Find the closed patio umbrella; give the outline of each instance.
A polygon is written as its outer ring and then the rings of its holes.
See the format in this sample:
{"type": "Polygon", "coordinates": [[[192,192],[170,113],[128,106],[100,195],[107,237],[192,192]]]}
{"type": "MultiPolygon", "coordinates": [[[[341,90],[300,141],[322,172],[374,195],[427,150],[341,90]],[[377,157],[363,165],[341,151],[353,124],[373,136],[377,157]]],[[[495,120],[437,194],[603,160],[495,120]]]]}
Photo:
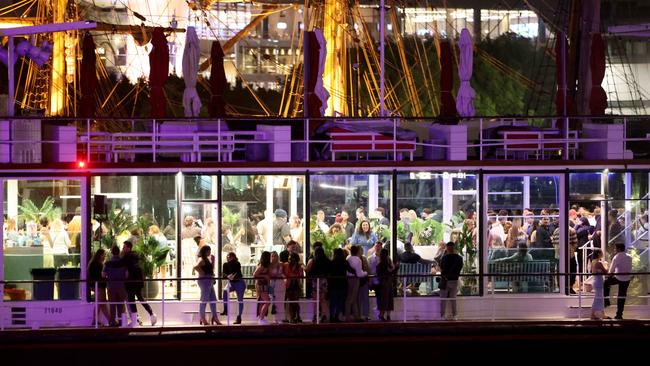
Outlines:
{"type": "Polygon", "coordinates": [[[327,105],[329,94],[326,88],[324,88],[322,79],[325,65],[326,51],[326,42],[322,30],[317,28],[313,31],[305,32],[305,51],[304,56],[305,90],[305,98],[304,115],[311,118],[324,116],[327,105]]]}
{"type": "Polygon", "coordinates": [[[448,40],[443,40],[440,44],[440,79],[441,101],[441,106],[440,117],[446,118],[455,117],[457,112],[456,109],[456,105],[452,94],[453,82],[453,58],[451,46],[448,40]]]}
{"type": "Polygon", "coordinates": [[[461,117],[473,117],[475,114],[474,102],[475,96],[475,92],[470,83],[473,70],[473,43],[468,29],[463,28],[460,35],[459,45],[460,49],[460,56],[459,71],[460,85],[457,96],[456,107],[461,117]]]}
{"type": "Polygon", "coordinates": [[[224,96],[227,84],[224,66],[224,53],[219,41],[215,40],[212,44],[211,53],[211,73],[210,80],[211,92],[212,94],[209,108],[211,117],[219,118],[220,117],[226,117],[225,102],[224,96]]]}
{"type": "Polygon", "coordinates": [[[200,55],[199,40],[194,27],[188,27],[186,33],[185,47],[184,48],[182,63],[182,69],[185,87],[183,98],[184,113],[186,117],[195,117],[199,116],[201,105],[200,99],[196,89],[197,77],[200,55]]]}
{"type": "Polygon", "coordinates": [[[605,47],[604,42],[600,33],[596,33],[592,35],[591,54],[590,64],[591,68],[591,83],[592,81],[591,93],[589,103],[591,115],[604,115],[607,107],[607,95],[601,85],[604,79],[606,66],[605,57],[605,47]]]}
{"type": "Polygon", "coordinates": [[[567,71],[569,67],[568,62],[569,47],[564,33],[558,32],[556,39],[555,49],[556,71],[556,82],[557,88],[555,100],[556,110],[556,114],[559,116],[568,115],[572,115],[574,109],[573,96],[573,92],[568,89],[566,77],[563,76],[563,72],[567,71]],[[562,48],[564,44],[564,51],[562,48]]]}
{"type": "Polygon", "coordinates": [[[149,79],[150,89],[150,114],[152,118],[162,118],[166,116],[166,102],[164,94],[164,86],[168,78],[169,70],[169,51],[167,41],[161,27],[156,27],[153,32],[152,41],[153,47],[149,55],[150,71],[149,79]]]}
{"type": "Polygon", "coordinates": [[[92,36],[88,31],[84,37],[82,47],[82,56],[80,80],[81,101],[80,110],[80,116],[91,118],[95,116],[96,107],[95,98],[95,92],[97,84],[96,65],[96,47],[92,36]]]}

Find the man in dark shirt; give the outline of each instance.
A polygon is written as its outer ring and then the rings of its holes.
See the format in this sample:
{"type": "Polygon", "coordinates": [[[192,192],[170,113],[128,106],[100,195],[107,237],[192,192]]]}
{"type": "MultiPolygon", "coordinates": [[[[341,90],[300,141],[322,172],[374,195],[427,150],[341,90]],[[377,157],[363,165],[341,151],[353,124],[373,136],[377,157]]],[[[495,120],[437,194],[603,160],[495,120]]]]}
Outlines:
{"type": "Polygon", "coordinates": [[[298,243],[295,241],[291,240],[286,244],[286,248],[279,254],[279,258],[281,263],[288,263],[290,254],[292,253],[296,253],[300,254],[299,251],[298,243]]]}
{"type": "Polygon", "coordinates": [[[446,253],[442,258],[440,262],[441,276],[441,280],[439,285],[441,302],[441,319],[456,320],[457,313],[456,296],[458,285],[458,281],[459,275],[463,267],[463,260],[461,256],[455,252],[455,244],[449,241],[446,245],[446,253]],[[446,313],[447,303],[451,303],[452,313],[451,318],[446,318],[446,313]]]}
{"type": "MultiPolygon", "coordinates": [[[[223,264],[223,274],[229,281],[223,292],[223,299],[228,300],[230,292],[235,291],[236,293],[239,306],[237,318],[234,324],[241,324],[241,317],[243,312],[244,306],[243,298],[246,286],[245,281],[242,279],[241,266],[234,252],[229,252],[226,257],[227,262],[223,264]]],[[[228,311],[228,302],[229,301],[225,301],[223,311],[220,315],[227,315],[228,311]]]]}
{"type": "Polygon", "coordinates": [[[131,326],[134,327],[138,321],[137,316],[136,298],[138,299],[143,307],[149,315],[152,327],[156,324],[157,320],[156,314],[153,313],[152,309],[143,297],[142,292],[144,284],[144,275],[139,262],[140,258],[138,254],[132,251],[133,244],[129,241],[125,241],[123,247],[123,255],[122,259],[126,264],[128,272],[128,281],[125,286],[127,294],[128,304],[131,315],[131,326]]]}
{"type": "Polygon", "coordinates": [[[274,213],[275,218],[273,222],[273,245],[284,245],[291,240],[290,230],[289,226],[287,222],[287,212],[282,209],[276,209],[274,213]]]}
{"type": "Polygon", "coordinates": [[[419,254],[415,253],[412,244],[408,242],[404,244],[404,252],[399,255],[399,259],[401,263],[412,263],[433,264],[433,261],[427,260],[422,258],[419,254]]]}

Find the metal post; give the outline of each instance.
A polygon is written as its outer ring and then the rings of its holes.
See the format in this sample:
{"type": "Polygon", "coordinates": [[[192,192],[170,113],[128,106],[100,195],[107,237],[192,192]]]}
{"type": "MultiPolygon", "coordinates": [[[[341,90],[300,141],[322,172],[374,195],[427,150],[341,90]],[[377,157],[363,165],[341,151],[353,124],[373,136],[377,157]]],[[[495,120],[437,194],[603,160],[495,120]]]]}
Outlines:
{"type": "Polygon", "coordinates": [[[403,299],[402,304],[403,314],[402,321],[405,322],[406,322],[406,282],[406,277],[403,277],[402,280],[403,284],[402,290],[403,288],[403,299]]]}
{"type": "Polygon", "coordinates": [[[157,137],[157,123],[156,119],[153,119],[152,128],[153,126],[152,137],[152,141],[153,161],[155,164],[156,160],[156,148],[158,140],[157,137]]]}
{"type": "Polygon", "coordinates": [[[161,280],[162,285],[161,298],[161,327],[163,327],[164,329],[165,323],[165,279],[161,280]]]}
{"type": "Polygon", "coordinates": [[[480,118],[479,121],[479,127],[480,125],[479,134],[479,154],[480,152],[479,160],[483,160],[483,118],[480,118]]]}
{"type": "Polygon", "coordinates": [[[15,103],[14,96],[15,93],[14,88],[14,67],[15,63],[14,54],[14,39],[11,35],[8,38],[8,53],[7,57],[8,79],[8,105],[7,112],[9,116],[14,116],[14,107],[15,103]]]}
{"type": "MultiPolygon", "coordinates": [[[[98,283],[96,280],[95,285],[95,290],[94,288],[95,294],[95,300],[94,304],[95,316],[95,328],[97,329],[99,326],[99,317],[98,298],[98,283]]],[[[110,324],[110,319],[109,322],[110,324]]]]}
{"type": "Polygon", "coordinates": [[[310,153],[309,152],[310,148],[309,143],[309,119],[305,117],[304,122],[304,126],[305,152],[305,161],[308,162],[309,160],[310,153]]]}
{"type": "Polygon", "coordinates": [[[385,116],[385,52],[385,0],[380,0],[380,118],[385,116]]]}
{"type": "Polygon", "coordinates": [[[218,132],[217,141],[218,157],[218,161],[221,162],[221,119],[217,119],[217,128],[218,132]]]}
{"type": "Polygon", "coordinates": [[[319,324],[320,322],[320,300],[320,278],[317,278],[316,281],[317,286],[316,291],[316,309],[315,314],[316,320],[316,324],[319,324]]]}
{"type": "Polygon", "coordinates": [[[397,146],[396,137],[397,139],[396,131],[397,125],[396,127],[397,121],[397,120],[395,117],[393,120],[393,160],[396,161],[397,159],[396,144],[397,146]]]}
{"type": "Polygon", "coordinates": [[[87,130],[86,135],[87,133],[87,158],[86,162],[89,163],[90,163],[91,153],[90,148],[91,150],[91,143],[90,138],[91,140],[90,125],[90,119],[87,119],[86,122],[86,126],[87,130]]]}

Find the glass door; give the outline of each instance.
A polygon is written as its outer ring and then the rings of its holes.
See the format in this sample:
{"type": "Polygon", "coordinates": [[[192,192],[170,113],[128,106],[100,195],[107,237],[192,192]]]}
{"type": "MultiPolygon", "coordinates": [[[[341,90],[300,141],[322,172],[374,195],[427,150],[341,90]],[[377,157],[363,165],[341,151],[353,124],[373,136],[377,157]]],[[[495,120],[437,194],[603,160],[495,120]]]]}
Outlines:
{"type": "Polygon", "coordinates": [[[221,267],[220,262],[219,235],[222,235],[219,217],[218,180],[216,176],[202,175],[182,174],[181,201],[178,219],[180,223],[178,233],[179,250],[178,267],[179,277],[183,279],[180,282],[181,295],[183,299],[198,299],[201,295],[195,279],[197,275],[191,273],[198,260],[198,253],[200,248],[206,245],[211,248],[211,253],[215,261],[215,275],[219,276],[221,267]]]}

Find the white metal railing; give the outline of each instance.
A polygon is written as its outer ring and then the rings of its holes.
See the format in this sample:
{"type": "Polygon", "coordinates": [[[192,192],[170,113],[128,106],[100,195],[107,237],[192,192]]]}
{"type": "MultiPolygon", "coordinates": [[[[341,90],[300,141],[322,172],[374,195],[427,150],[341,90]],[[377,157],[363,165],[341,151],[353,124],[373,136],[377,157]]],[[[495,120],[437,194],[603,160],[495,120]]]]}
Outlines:
{"type": "MultiPolygon", "coordinates": [[[[515,296],[504,296],[497,292],[495,284],[496,276],[543,276],[556,277],[563,281],[565,277],[572,275],[585,275],[585,273],[566,274],[554,273],[487,273],[485,274],[461,274],[461,278],[470,277],[477,279],[481,277],[487,280],[487,292],[482,296],[462,296],[455,298],[442,298],[434,296],[407,296],[407,278],[422,277],[424,282],[429,277],[436,277],[440,275],[406,274],[397,276],[402,287],[401,302],[401,316],[395,320],[405,322],[410,319],[419,320],[441,320],[441,315],[435,314],[431,317],[428,311],[432,309],[441,309],[435,305],[447,301],[457,301],[465,308],[462,315],[466,318],[473,318],[467,312],[472,303],[479,302],[478,306],[482,309],[480,318],[485,318],[486,314],[492,320],[509,319],[513,317],[497,316],[496,301],[505,301],[516,302],[522,299],[549,299],[549,293],[532,293],[523,298],[515,296]],[[492,308],[486,312],[486,304],[491,304],[492,308]],[[424,301],[425,306],[417,306],[424,301]]],[[[157,300],[146,300],[150,304],[156,304],[160,306],[159,327],[169,326],[168,319],[173,316],[169,314],[169,304],[201,304],[200,300],[179,300],[169,297],[163,284],[167,281],[196,281],[196,278],[189,279],[167,279],[147,280],[147,282],[161,282],[161,298],[157,300]]],[[[316,297],[309,299],[305,298],[294,301],[283,301],[284,305],[293,303],[313,305],[316,324],[320,323],[320,284],[321,278],[317,278],[315,287],[316,297]]],[[[98,329],[100,318],[100,305],[116,304],[129,305],[126,301],[117,303],[105,302],[100,303],[96,295],[94,300],[91,305],[94,316],[92,326],[98,329]]],[[[16,301],[0,301],[0,329],[6,329],[5,318],[7,308],[15,307],[16,301]]],[[[81,280],[60,280],[58,281],[14,281],[0,282],[0,289],[4,289],[5,283],[77,282],[81,286],[85,286],[86,281],[81,280]]],[[[594,295],[586,295],[580,290],[576,296],[566,296],[555,293],[553,298],[565,298],[577,300],[580,309],[585,298],[592,298],[594,295]]],[[[229,297],[225,299],[218,299],[213,303],[222,305],[227,304],[229,309],[228,315],[225,320],[225,325],[231,325],[232,301],[229,297]]],[[[60,306],[78,308],[82,306],[87,307],[83,298],[81,303],[65,302],[60,306]]],[[[539,318],[535,312],[529,312],[523,316],[518,316],[515,318],[535,320],[539,318]]],[[[44,308],[52,307],[52,303],[35,304],[44,308]]],[[[40,328],[40,324],[25,324],[24,327],[40,328]]],[[[259,304],[257,300],[247,299],[243,303],[259,304]]],[[[648,276],[650,272],[639,272],[632,275],[648,276]]],[[[97,295],[99,289],[97,282],[94,289],[97,295]]],[[[648,296],[639,296],[640,299],[648,296]]],[[[302,314],[311,312],[308,310],[302,314]]],[[[272,299],[269,304],[273,303],[272,299]]]]}
{"type": "MultiPolygon", "coordinates": [[[[190,161],[199,161],[202,154],[214,154],[217,161],[228,161],[234,152],[243,150],[250,145],[261,144],[276,150],[290,146],[303,146],[304,157],[296,155],[296,159],[312,160],[311,150],[317,148],[321,149],[334,141],[326,134],[314,135],[314,126],[323,122],[348,126],[362,126],[344,133],[360,138],[343,141],[348,144],[368,144],[367,134],[374,133],[388,139],[377,141],[383,148],[372,150],[392,152],[392,161],[398,161],[402,145],[414,143],[417,149],[415,159],[427,160],[427,156],[419,156],[422,149],[441,149],[446,157],[432,159],[446,159],[448,152],[463,148],[466,153],[460,160],[481,160],[523,155],[527,152],[534,154],[536,158],[557,157],[564,159],[577,158],[579,152],[588,157],[590,149],[600,146],[596,151],[603,152],[602,144],[617,144],[617,155],[607,155],[612,159],[625,159],[632,158],[629,153],[629,143],[650,142],[650,133],[640,132],[630,135],[632,123],[639,132],[647,129],[643,123],[648,117],[644,116],[634,117],[621,116],[595,117],[582,116],[567,118],[552,117],[528,118],[479,118],[458,120],[467,128],[464,147],[457,140],[451,141],[449,136],[437,139],[438,143],[427,141],[438,136],[427,136],[432,133],[439,133],[438,129],[423,132],[436,124],[434,118],[371,118],[271,119],[254,118],[248,119],[227,119],[228,123],[242,128],[226,130],[225,119],[67,119],[68,123],[77,126],[76,146],[87,161],[114,161],[124,157],[132,158],[136,155],[150,155],[153,162],[157,161],[161,155],[173,156],[190,161]],[[575,128],[578,122],[600,122],[608,126],[620,126],[616,140],[606,134],[598,136],[597,129],[575,128]],[[257,126],[287,126],[294,129],[299,128],[304,132],[302,138],[291,137],[291,133],[277,133],[261,130],[257,126]],[[401,132],[419,135],[415,142],[410,138],[399,138],[401,132]]],[[[32,139],[0,141],[0,155],[8,154],[12,146],[40,143],[44,146],[64,143],[75,145],[75,141],[32,139]]],[[[18,123],[20,118],[11,117],[6,123],[18,123]]],[[[59,118],[56,123],[67,122],[59,118]]]]}

